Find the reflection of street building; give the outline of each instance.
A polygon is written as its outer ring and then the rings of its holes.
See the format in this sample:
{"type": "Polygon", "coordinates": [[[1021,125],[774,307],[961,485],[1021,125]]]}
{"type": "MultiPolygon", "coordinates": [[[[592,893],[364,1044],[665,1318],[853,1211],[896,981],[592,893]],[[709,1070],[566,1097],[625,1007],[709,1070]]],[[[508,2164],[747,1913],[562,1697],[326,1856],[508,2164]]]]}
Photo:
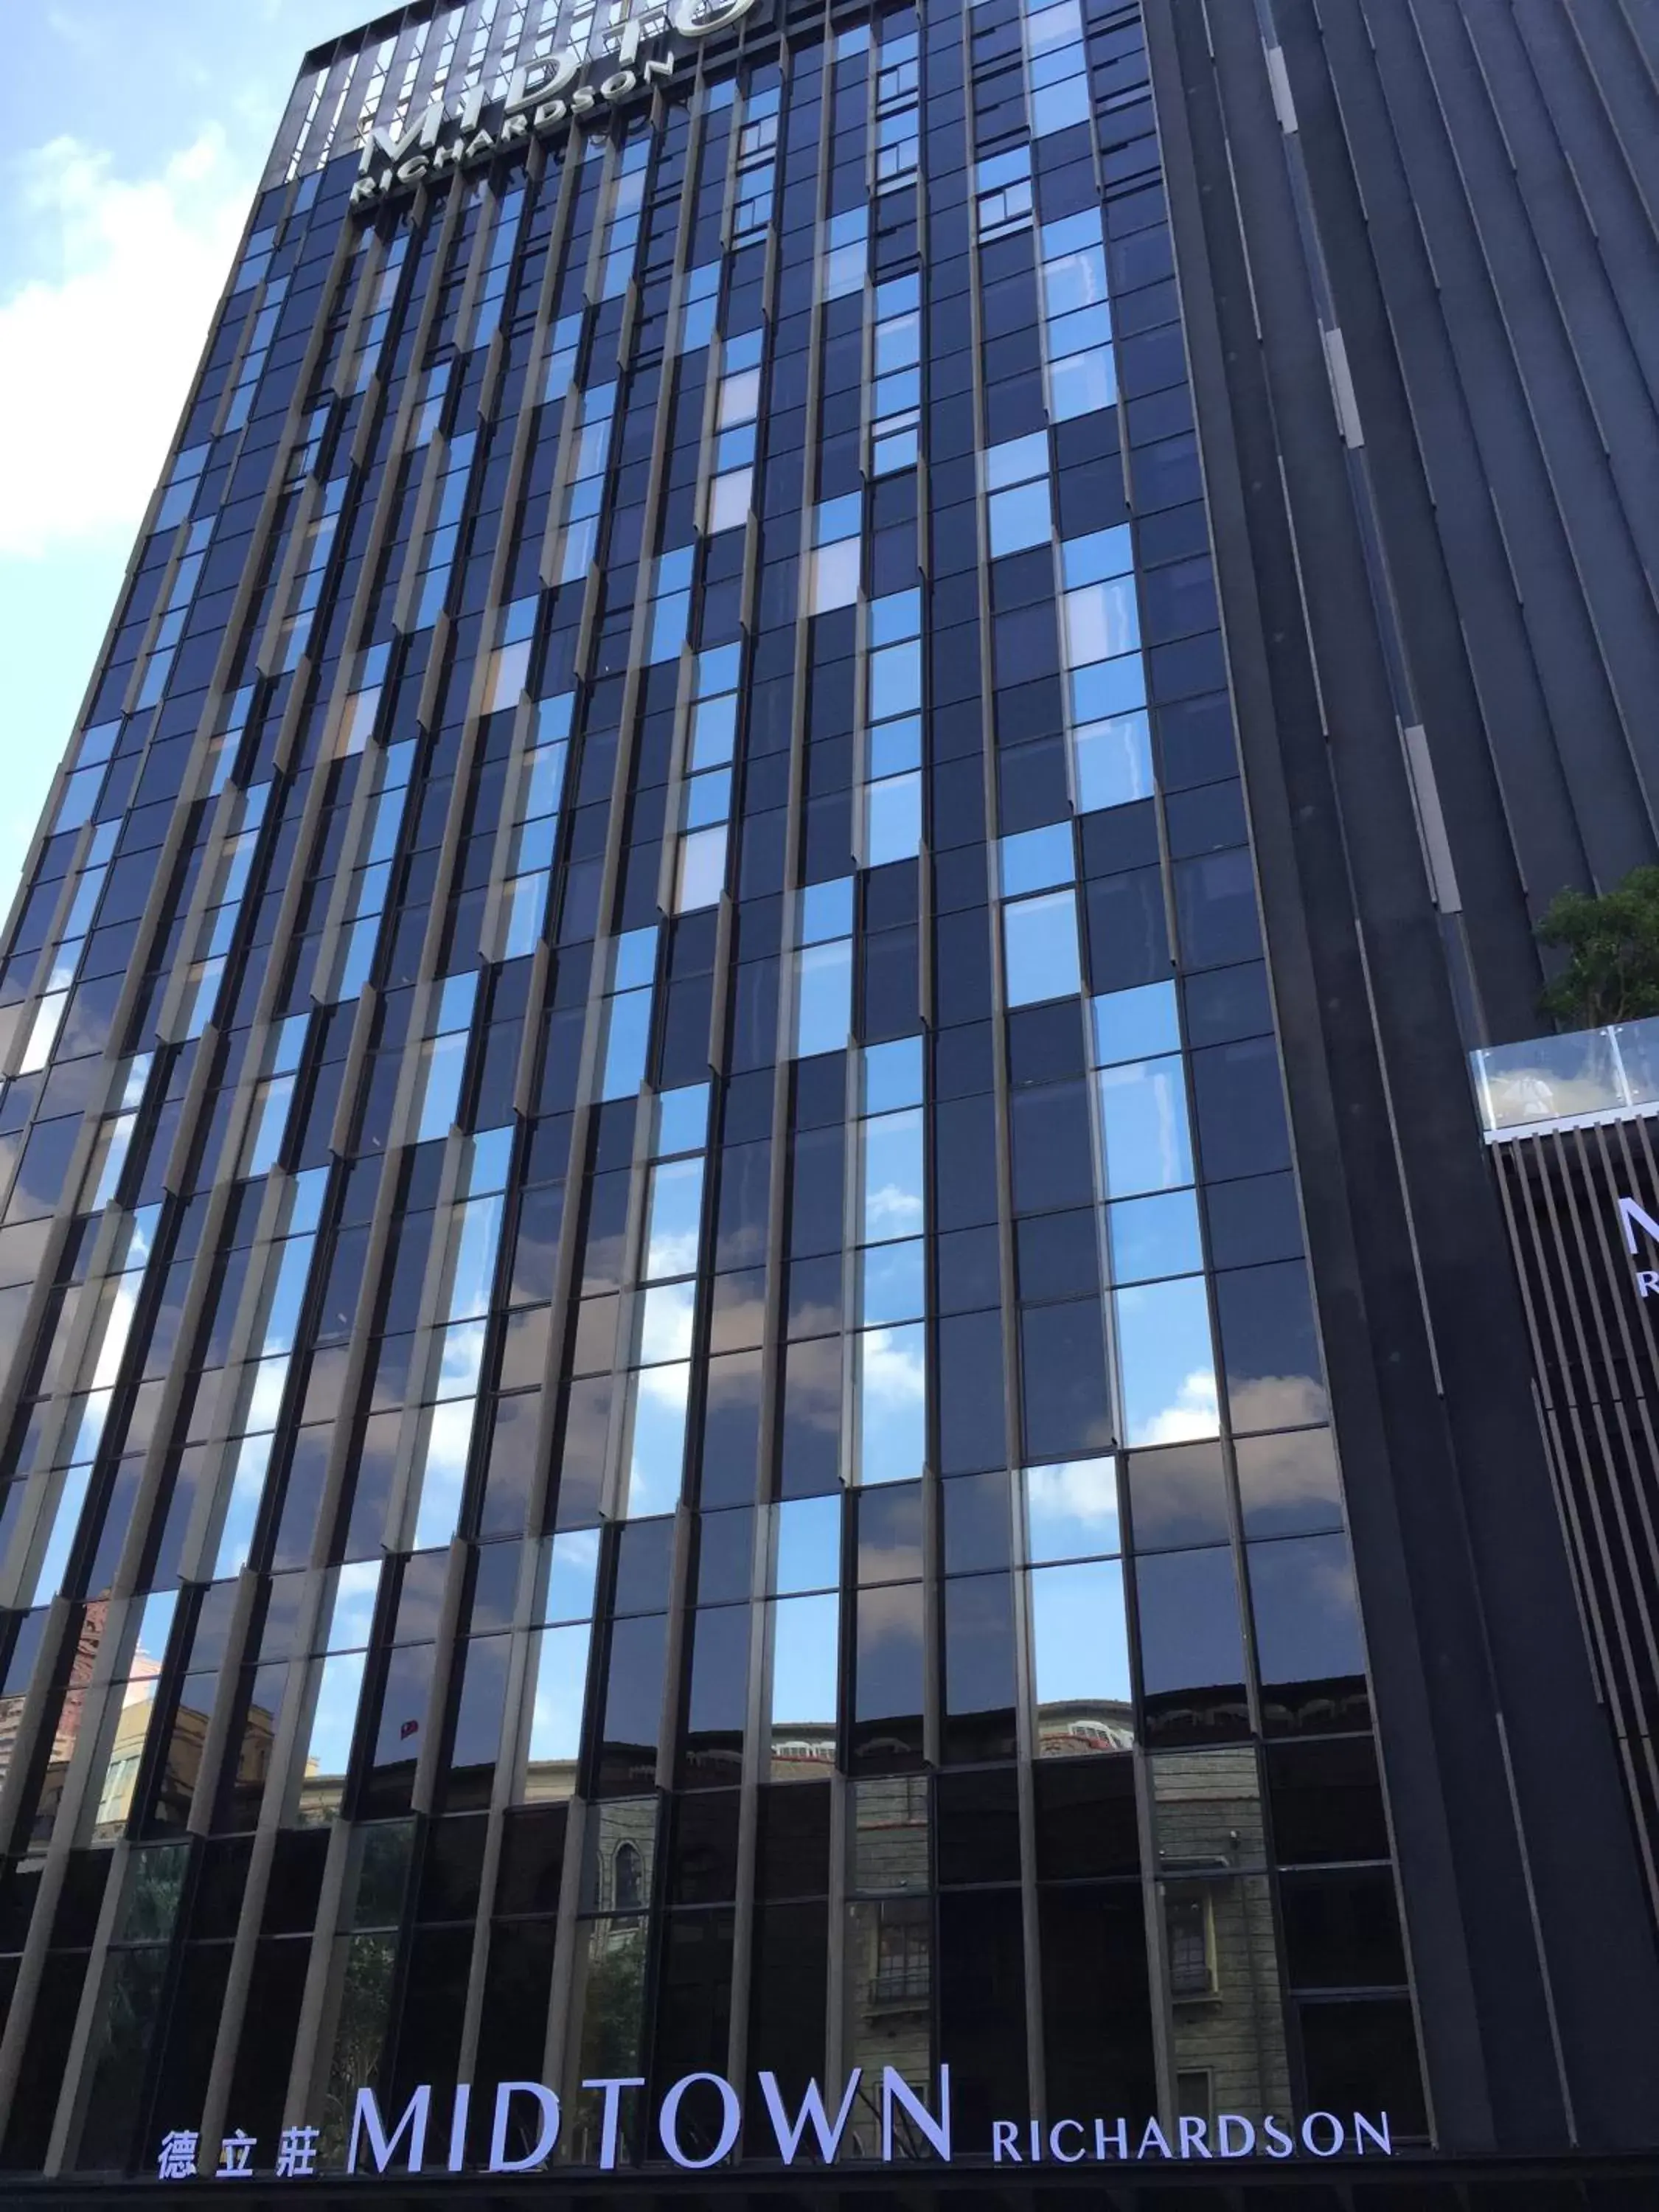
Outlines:
{"type": "MultiPolygon", "coordinates": [[[[582,2080],[641,2073],[649,1922],[655,1858],[658,1801],[654,1796],[607,1802],[589,1809],[575,1967],[569,2014],[573,2027],[563,2093],[568,2124],[561,2139],[560,2158],[582,2163],[597,2157],[599,2115],[594,2098],[579,2092],[582,2080]]],[[[631,2108],[623,2115],[626,2127],[637,2124],[631,2108]]]]}
{"type": "Polygon", "coordinates": [[[775,1721],[771,1730],[770,1779],[778,1782],[819,1778],[834,1771],[836,1735],[835,1723],[775,1721]]]}
{"type": "Polygon", "coordinates": [[[927,1789],[925,1778],[908,1774],[866,1782],[854,1796],[848,1871],[849,1888],[863,1894],[847,1907],[844,1974],[845,2063],[864,2070],[852,2124],[851,2151],[867,2157],[879,2150],[879,2086],[883,2068],[891,2066],[918,2091],[927,2091],[931,2075],[933,1976],[927,1789]]]}
{"type": "Polygon", "coordinates": [[[1287,2106],[1290,2091],[1272,1899],[1266,1872],[1266,1832],[1254,1750],[1243,1746],[1188,1754],[1164,1754],[1152,1762],[1158,1865],[1170,1996],[1172,2063],[1180,2110],[1204,2118],[1224,2111],[1255,2118],[1287,2106]]]}
{"type": "Polygon", "coordinates": [[[525,1801],[531,1803],[566,1800],[574,1794],[577,1761],[574,1759],[557,1759],[530,1762],[526,1771],[525,1801]]]}
{"type": "Polygon", "coordinates": [[[1051,1758],[1131,1749],[1134,1742],[1133,1710],[1127,1700],[1076,1700],[1044,1705],[1038,1712],[1038,1755],[1051,1758]]]}
{"type": "MultiPolygon", "coordinates": [[[[96,1840],[112,1839],[121,1832],[131,1811],[155,1698],[160,1664],[140,1655],[135,1661],[133,1675],[119,1687],[120,1710],[94,1816],[94,1836],[96,1840]]],[[[195,1765],[199,1765],[200,1735],[196,1738],[196,1756],[190,1778],[193,1786],[195,1765]]]]}
{"type": "Polygon", "coordinates": [[[108,1613],[108,1601],[101,1600],[88,1604],[82,1616],[67,1686],[54,1729],[49,1757],[33,1825],[32,1842],[41,1846],[50,1838],[85,1711],[88,1689],[101,1645],[108,1613]]]}

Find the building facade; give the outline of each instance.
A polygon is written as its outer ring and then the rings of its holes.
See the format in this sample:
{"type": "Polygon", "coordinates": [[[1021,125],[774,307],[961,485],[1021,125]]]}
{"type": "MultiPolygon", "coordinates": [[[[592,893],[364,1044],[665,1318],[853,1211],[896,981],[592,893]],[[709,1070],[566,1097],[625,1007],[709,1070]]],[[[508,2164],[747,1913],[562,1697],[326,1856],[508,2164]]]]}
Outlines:
{"type": "Polygon", "coordinates": [[[1659,633],[1638,580],[1656,426],[1638,288],[1659,252],[1644,198],[1657,42],[1635,11],[1305,0],[817,1],[422,0],[307,58],[3,941],[0,1113],[0,2164],[15,2191],[285,2190],[416,2168],[454,2191],[740,2187],[1272,2191],[1294,2176],[1383,2210],[1408,2183],[1609,2204],[1659,2170],[1659,1977],[1642,1793],[1648,1742],[1593,1649],[1521,1291],[1465,1056],[1536,1029],[1536,908],[1653,853],[1641,706],[1659,633]]]}

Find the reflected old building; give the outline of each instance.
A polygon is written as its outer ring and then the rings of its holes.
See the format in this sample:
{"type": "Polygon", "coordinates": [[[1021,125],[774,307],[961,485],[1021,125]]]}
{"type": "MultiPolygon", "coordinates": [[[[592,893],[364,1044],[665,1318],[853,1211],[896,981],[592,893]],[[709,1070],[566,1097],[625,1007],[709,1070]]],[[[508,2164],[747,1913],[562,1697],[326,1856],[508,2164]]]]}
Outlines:
{"type": "Polygon", "coordinates": [[[1244,1748],[1162,1755],[1152,1762],[1153,1818],[1167,1972],[1173,2063],[1181,2111],[1207,2118],[1225,2111],[1260,2121],[1291,2102],[1289,2063],[1284,2033],[1265,1814],[1255,1754],[1244,1748]]]}
{"type": "MultiPolygon", "coordinates": [[[[1207,2206],[1279,2185],[1361,2203],[1382,2163],[1465,2212],[1459,2161],[1643,2160],[1659,2144],[1653,1747],[1638,1533],[1652,1520],[1634,1346],[1571,1348],[1562,1231],[1525,1328],[1465,1079],[1476,1064],[1522,1268],[1558,1190],[1532,1115],[1647,1124],[1658,1060],[1628,1029],[1515,1060],[1540,981],[1527,902],[1645,856],[1647,753],[1618,719],[1659,681],[1659,626],[1641,589],[1588,606],[1644,546],[1642,317],[1610,305],[1659,255],[1636,175],[1659,47],[1634,10],[1189,0],[410,0],[304,58],[0,951],[0,2172],[71,2194],[233,2177],[264,2207],[294,2183],[572,2195],[737,2189],[915,2193],[1091,2186],[1141,2212],[1156,2169],[1207,2206]]],[[[1577,1158],[1571,1205],[1613,1170],[1606,1133],[1577,1158]]]]}

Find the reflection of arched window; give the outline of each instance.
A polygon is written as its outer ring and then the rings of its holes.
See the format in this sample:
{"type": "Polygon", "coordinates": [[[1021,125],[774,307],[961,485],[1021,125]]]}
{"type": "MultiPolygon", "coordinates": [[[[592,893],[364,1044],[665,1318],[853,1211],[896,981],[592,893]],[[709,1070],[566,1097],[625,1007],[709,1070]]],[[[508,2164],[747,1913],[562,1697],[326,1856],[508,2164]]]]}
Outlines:
{"type": "Polygon", "coordinates": [[[633,1843],[625,1840],[618,1844],[613,1858],[613,1907],[618,1911],[641,1910],[643,1905],[641,1853],[633,1843]]]}

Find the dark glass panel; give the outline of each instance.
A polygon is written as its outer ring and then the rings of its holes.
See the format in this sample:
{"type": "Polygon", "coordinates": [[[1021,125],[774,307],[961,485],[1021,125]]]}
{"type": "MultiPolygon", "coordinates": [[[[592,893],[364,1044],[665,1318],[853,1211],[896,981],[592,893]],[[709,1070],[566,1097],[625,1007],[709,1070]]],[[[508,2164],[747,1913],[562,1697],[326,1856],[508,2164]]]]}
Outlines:
{"type": "Polygon", "coordinates": [[[169,1951],[164,1943],[111,1952],[97,2001],[92,2039],[83,2063],[89,2071],[85,2116],[73,2162],[80,2170],[119,2169],[131,2163],[142,2112],[144,2086],[161,2029],[169,1951]]]}
{"type": "MultiPolygon", "coordinates": [[[[692,2072],[724,2073],[731,2009],[733,1916],[730,1909],[668,1914],[662,1936],[652,2071],[655,2104],[672,2082],[692,2072]]],[[[724,2108],[711,2085],[699,2085],[683,2098],[678,2114],[678,2140],[684,2154],[695,2158],[714,2149],[722,2123],[724,2108]]]]}
{"type": "Polygon", "coordinates": [[[1270,1537],[1337,1530],[1342,1527],[1341,1497],[1332,1434],[1323,1427],[1281,1435],[1240,1438],[1235,1449],[1243,1526],[1247,1537],[1270,1537]]]}
{"type": "Polygon", "coordinates": [[[697,1534],[696,1595],[698,1603],[704,1606],[739,1601],[750,1595],[753,1568],[754,1515],[751,1508],[702,1514],[699,1518],[697,1534]]]}
{"type": "Polygon", "coordinates": [[[458,1656],[460,1680],[447,1771],[438,1778],[443,1808],[453,1813],[487,1808],[500,1743],[510,1655],[510,1638],[500,1635],[470,1638],[459,1646],[458,1656]]]}
{"type": "Polygon", "coordinates": [[[1301,1990],[1403,1985],[1407,1978],[1393,1875],[1389,1867],[1361,1869],[1334,1869],[1284,1875],[1279,1884],[1287,1982],[1291,1988],[1301,1990]]]}
{"type": "Polygon", "coordinates": [[[758,1794],[756,1888],[757,1896],[774,1899],[820,1896],[828,1890],[831,1800],[829,1783],[763,1784],[758,1794]]]}
{"type": "MultiPolygon", "coordinates": [[[[495,2085],[500,2081],[543,2080],[556,1933],[552,1920],[497,1923],[492,1927],[485,1973],[477,2052],[474,2068],[474,2106],[494,2116],[495,2085]]],[[[527,2154],[538,2136],[540,2108],[531,2100],[518,2097],[509,2102],[506,2149],[508,2158],[527,2154]]]]}
{"type": "Polygon", "coordinates": [[[1012,1099],[1012,1166],[1014,1206],[1020,1214],[1091,1204],[1094,1198],[1094,1176],[1088,1099],[1085,1085],[1080,1081],[1015,1091],[1012,1099]]]}
{"type": "Polygon", "coordinates": [[[923,1573],[923,1498],[921,1482],[883,1486],[855,1494],[857,1511],[856,1580],[862,1585],[916,1580],[923,1573]]]}
{"type": "Polygon", "coordinates": [[[708,1365],[699,1498],[705,1507],[750,1503],[756,1495],[763,1383],[763,1357],[757,1349],[709,1358],[708,1365]]]}
{"type": "Polygon", "coordinates": [[[1316,1741],[1281,1742],[1269,1747],[1267,1755],[1267,1787],[1276,1856],[1280,1865],[1387,1857],[1389,1849],[1382,1792],[1374,1746],[1368,1735],[1316,1741]]]}
{"type": "Polygon", "coordinates": [[[1020,1316],[1023,1456],[1029,1462],[1062,1461],[1100,1451],[1114,1443],[1114,1425],[1108,1389],[1102,1308],[1097,1298],[1024,1310],[1020,1316]]]}
{"type": "Polygon", "coordinates": [[[494,1907],[498,1914],[550,1914],[556,1910],[563,1863],[568,1809],[562,1804],[508,1812],[505,1816],[494,1907]]]}
{"type": "Polygon", "coordinates": [[[1231,1550],[1219,1547],[1138,1559],[1135,1569],[1142,1682],[1149,1739],[1166,1743],[1243,1734],[1248,1728],[1243,1638],[1231,1550]]]}
{"type": "Polygon", "coordinates": [[[51,1942],[54,1950],[91,1944],[114,1855],[105,1850],[79,1849],[69,1853],[52,1927],[51,1942]]]}
{"type": "Polygon", "coordinates": [[[614,1606],[617,1614],[660,1612],[668,1606],[672,1573],[676,1525],[672,1516],[628,1522],[618,1532],[614,1606]]]}
{"type": "Polygon", "coordinates": [[[1304,1248],[1294,1176],[1286,1172],[1213,1185],[1205,1194],[1209,1222],[1212,1264],[1222,1270],[1299,1257],[1304,1248]]]}
{"type": "Polygon", "coordinates": [[[453,2081],[457,2074],[473,1937],[471,1925],[415,1930],[407,1948],[395,2060],[391,2071],[391,2109],[400,2111],[418,2084],[453,2081]]]}
{"type": "Polygon", "coordinates": [[[747,1605],[702,1608],[693,1614],[690,1624],[690,1684],[681,1767],[683,1787],[714,1788],[739,1779],[746,1712],[751,1617],[747,1605]]]}
{"type": "Polygon", "coordinates": [[[1018,1771],[1009,1766],[939,1775],[934,1784],[937,1877],[941,1885],[1018,1881],[1020,1867],[1018,1771]]]}
{"type": "Polygon", "coordinates": [[[203,1846],[198,1861],[195,1892],[191,1910],[191,1932],[197,1939],[228,1938],[236,1933],[252,1854],[252,1839],[240,1837],[209,1843],[203,1846]]]}
{"type": "Polygon", "coordinates": [[[994,1304],[990,1310],[957,1315],[940,1321],[938,1331],[939,1462],[942,1474],[957,1474],[1001,1465],[1006,1455],[1002,1321],[994,1304]]]}
{"type": "Polygon", "coordinates": [[[842,1408],[842,1348],[839,1336],[789,1344],[785,1358],[781,1422],[781,1487],[785,1498],[825,1494],[839,1487],[842,1408]]]}
{"type": "Polygon", "coordinates": [[[614,1379],[610,1374],[571,1383],[567,1389],[562,1449],[556,1492],[557,1526],[567,1528],[591,1525],[598,1517],[605,1468],[614,1379]]]}
{"type": "Polygon", "coordinates": [[[416,1905],[416,1918],[422,1922],[472,1920],[480,1899],[488,1820],[477,1814],[471,1814],[435,1820],[427,1828],[416,1905]]]}
{"type": "Polygon", "coordinates": [[[1139,1871],[1141,1857],[1132,1760],[1125,1755],[1076,1761],[1043,1761],[1034,1767],[1037,1878],[1043,1881],[1098,1875],[1132,1875],[1139,1871]]]}
{"type": "Polygon", "coordinates": [[[737,1896],[739,1798],[734,1790],[686,1796],[673,1803],[669,1871],[669,1902],[675,1905],[725,1903],[737,1896]]]}
{"type": "Polygon", "coordinates": [[[1422,2138],[1428,2130],[1411,2002],[1404,1997],[1304,2003],[1297,2005],[1308,2109],[1348,2114],[1388,2115],[1391,2134],[1397,2138],[1422,2138]]]}
{"type": "Polygon", "coordinates": [[[950,1575],[1006,1567],[1012,1560],[1012,1526],[1008,1475],[999,1470],[956,1478],[941,1485],[945,1571],[950,1575]]]}
{"type": "Polygon", "coordinates": [[[435,1656],[435,1647],[428,1644],[394,1648],[388,1662],[377,1733],[362,1784],[360,1813],[365,1818],[380,1818],[405,1811],[410,1804],[414,1777],[426,1729],[435,1656]]]}
{"type": "Polygon", "coordinates": [[[85,1952],[56,1953],[47,1956],[37,1995],[10,2114],[0,2150],[0,2166],[13,2170],[36,2170],[41,2166],[48,2147],[88,1963],[85,1952]]]}
{"type": "Polygon", "coordinates": [[[921,1759],[925,1662],[923,1593],[919,1584],[881,1586],[858,1595],[851,1762],[856,1771],[874,1772],[914,1765],[921,1759]]]}
{"type": "MultiPolygon", "coordinates": [[[[761,1903],[756,1915],[749,2033],[750,2066],[774,2073],[787,2108],[794,2112],[810,2079],[823,2080],[828,1976],[828,1923],[825,1903],[761,1903]]],[[[771,2156],[775,2151],[769,2120],[751,2111],[745,2147],[749,2156],[771,2156]]],[[[798,1787],[788,1793],[799,1798],[807,1793],[798,1787]]]]}
{"type": "Polygon", "coordinates": [[[1370,1717],[1358,1601],[1346,1538],[1335,1534],[1286,1539],[1247,1547],[1264,1723],[1271,1733],[1365,1727],[1370,1717]]]}
{"type": "Polygon", "coordinates": [[[952,1578],[945,1584],[945,1677],[944,1755],[947,1759],[967,1760],[1012,1757],[1015,1750],[1015,1633],[1012,1575],[997,1574],[952,1578]]]}
{"type": "Polygon", "coordinates": [[[1131,2140],[1157,2105],[1145,1905],[1137,1883],[1041,1888],[1038,1902],[1048,2109],[1052,2115],[1125,2117],[1130,2123],[1131,2140]]]}
{"type": "Polygon", "coordinates": [[[1214,1279],[1231,1424],[1236,1434],[1312,1425],[1326,1419],[1327,1408],[1322,1364],[1306,1264],[1299,1261],[1218,1274],[1214,1279]]]}
{"type": "Polygon", "coordinates": [[[603,1794],[623,1794],[650,1787],[653,1782],[660,1726],[667,1621],[663,1614],[617,1620],[611,1633],[598,1786],[603,1794]]]}
{"type": "Polygon", "coordinates": [[[1097,1211],[1092,1207],[1023,1218],[1016,1223],[1016,1257],[1018,1297],[1025,1302],[1083,1297],[1097,1293],[1100,1286],[1099,1236],[1097,1211]]]}
{"type": "Polygon", "coordinates": [[[1219,1442],[1203,1442],[1133,1452],[1127,1457],[1133,1541],[1141,1551],[1226,1542],[1229,1532],[1224,1468],[1219,1442]]]}
{"type": "Polygon", "coordinates": [[[1018,1890],[945,1892],[939,1899],[939,2057],[951,2065],[953,2122],[968,2139],[989,2143],[992,2119],[1028,2111],[1021,1900],[1018,1890]]]}

